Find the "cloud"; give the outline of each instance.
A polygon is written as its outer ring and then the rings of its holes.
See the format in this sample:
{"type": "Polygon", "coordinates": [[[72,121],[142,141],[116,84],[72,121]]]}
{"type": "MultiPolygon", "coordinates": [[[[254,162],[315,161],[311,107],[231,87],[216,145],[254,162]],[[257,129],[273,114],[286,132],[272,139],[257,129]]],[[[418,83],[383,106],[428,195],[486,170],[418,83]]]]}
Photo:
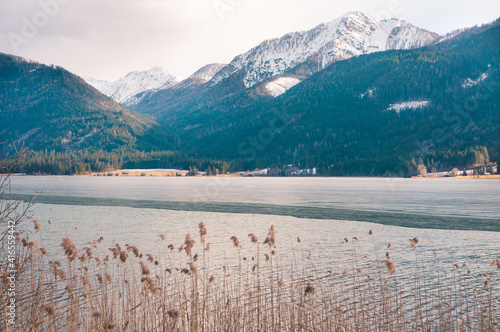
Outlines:
{"type": "Polygon", "coordinates": [[[229,62],[235,56],[246,51],[266,39],[280,36],[288,32],[309,29],[320,23],[332,20],[348,11],[359,10],[369,14],[381,14],[394,12],[393,7],[398,9],[396,15],[418,26],[443,34],[457,28],[492,21],[500,10],[500,3],[482,0],[472,2],[463,0],[445,1],[376,0],[370,1],[290,0],[78,0],[26,0],[22,1],[3,1],[0,5],[0,51],[23,56],[46,63],[60,65],[79,75],[111,80],[116,79],[135,69],[145,69],[159,64],[175,75],[186,77],[205,64],[213,62],[229,62]],[[44,11],[45,6],[55,2],[60,5],[57,14],[49,15],[48,23],[40,27],[34,37],[14,48],[9,37],[15,34],[21,36],[26,20],[33,23],[34,16],[44,11]]]}

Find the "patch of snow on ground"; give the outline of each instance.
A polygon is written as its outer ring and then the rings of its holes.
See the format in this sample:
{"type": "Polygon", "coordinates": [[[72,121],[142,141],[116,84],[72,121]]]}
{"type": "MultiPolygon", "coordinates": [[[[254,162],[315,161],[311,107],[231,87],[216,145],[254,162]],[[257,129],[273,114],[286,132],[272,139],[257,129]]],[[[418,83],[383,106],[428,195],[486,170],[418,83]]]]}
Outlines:
{"type": "Polygon", "coordinates": [[[468,29],[458,29],[453,31],[452,31],[448,33],[444,36],[439,39],[437,43],[438,44],[443,42],[454,38],[462,33],[468,29]]]}
{"type": "Polygon", "coordinates": [[[468,78],[462,83],[462,87],[465,88],[469,88],[474,86],[485,80],[489,75],[488,73],[483,73],[475,80],[468,78]]]}
{"type": "Polygon", "coordinates": [[[401,110],[412,109],[416,109],[420,108],[425,107],[429,104],[429,101],[406,101],[408,102],[403,102],[390,105],[387,110],[393,110],[397,112],[398,114],[401,110]]]}
{"type": "Polygon", "coordinates": [[[376,89],[369,89],[365,92],[360,94],[360,98],[364,98],[367,94],[369,98],[372,98],[373,94],[375,90],[376,89]]]}
{"type": "Polygon", "coordinates": [[[276,97],[283,94],[288,90],[294,86],[301,82],[299,79],[292,77],[281,77],[279,78],[266,84],[265,87],[271,96],[276,97]]]}

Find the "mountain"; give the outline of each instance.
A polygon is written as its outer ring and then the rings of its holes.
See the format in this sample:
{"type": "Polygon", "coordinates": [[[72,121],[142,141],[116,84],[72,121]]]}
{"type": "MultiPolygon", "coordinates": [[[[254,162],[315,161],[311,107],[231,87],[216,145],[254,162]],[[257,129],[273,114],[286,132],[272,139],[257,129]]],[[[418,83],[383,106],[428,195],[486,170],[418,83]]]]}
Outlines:
{"type": "Polygon", "coordinates": [[[169,115],[160,121],[179,135],[185,147],[189,147],[199,158],[211,160],[229,160],[234,167],[243,170],[292,164],[307,168],[318,167],[322,175],[415,175],[417,164],[425,164],[429,169],[447,169],[481,163],[491,159],[498,160],[500,156],[500,96],[497,83],[500,79],[500,25],[497,21],[492,24],[467,30],[438,43],[414,50],[392,50],[358,56],[334,63],[274,98],[256,98],[260,90],[268,87],[269,82],[286,84],[294,83],[272,78],[211,105],[169,115]]]}
{"type": "Polygon", "coordinates": [[[196,85],[202,85],[206,83],[212,79],[218,72],[224,68],[227,64],[214,63],[204,66],[198,70],[187,79],[181,82],[176,88],[183,87],[188,87],[196,85]]]}
{"type": "MultiPolygon", "coordinates": [[[[89,159],[87,168],[96,163],[97,158],[88,157],[94,153],[104,154],[107,159],[111,158],[111,152],[155,151],[160,144],[162,150],[177,149],[177,142],[175,137],[168,134],[151,119],[115,102],[102,94],[79,77],[59,67],[45,65],[19,57],[0,53],[0,143],[0,154],[4,157],[24,145],[31,150],[30,156],[34,158],[33,153],[39,152],[50,161],[55,153],[64,154],[63,162],[70,164],[76,154],[89,159]]],[[[63,173],[73,171],[73,164],[68,166],[63,173]]],[[[47,172],[62,173],[50,168],[47,172]]]]}
{"type": "Polygon", "coordinates": [[[188,78],[171,87],[155,90],[151,90],[136,94],[135,97],[136,103],[130,106],[142,113],[149,114],[157,116],[161,116],[165,114],[170,110],[175,110],[180,111],[198,100],[205,92],[205,85],[227,64],[220,64],[217,63],[204,66],[198,70],[188,78]]]}
{"type": "MultiPolygon", "coordinates": [[[[304,168],[317,168],[317,173],[323,175],[391,175],[406,176],[416,174],[419,165],[442,170],[500,160],[500,94],[497,89],[500,78],[500,19],[493,23],[456,32],[426,46],[414,49],[391,49],[358,55],[317,68],[317,60],[309,58],[277,75],[261,78],[249,87],[244,86],[248,68],[234,72],[214,85],[210,83],[229,66],[217,64],[202,68],[186,80],[164,89],[150,90],[135,95],[139,102],[134,107],[142,112],[156,115],[155,120],[115,102],[87,84],[83,80],[59,67],[46,66],[20,58],[2,54],[0,58],[0,142],[4,142],[2,154],[11,153],[14,142],[18,147],[23,141],[32,151],[18,170],[22,172],[43,172],[57,174],[114,168],[187,168],[194,166],[203,171],[209,167],[233,171],[270,167],[273,174],[286,174],[286,164],[304,168]]],[[[348,19],[357,13],[348,15],[345,25],[351,33],[365,29],[355,29],[348,19]]],[[[409,37],[389,45],[410,46],[409,37]]],[[[415,36],[402,27],[396,35],[415,36]]]]}
{"type": "Polygon", "coordinates": [[[249,51],[234,58],[231,63],[216,75],[209,84],[214,85],[231,76],[243,72],[242,79],[245,87],[251,87],[265,79],[281,74],[294,67],[307,61],[313,61],[316,71],[321,70],[335,61],[343,60],[364,54],[396,49],[413,49],[431,44],[440,39],[438,35],[416,27],[405,21],[399,19],[381,20],[366,15],[360,12],[350,12],[332,21],[318,26],[308,31],[290,33],[280,38],[265,41],[249,51]]]}
{"type": "Polygon", "coordinates": [[[116,81],[112,82],[90,78],[84,78],[86,82],[107,96],[110,97],[117,102],[128,106],[136,104],[137,102],[134,95],[148,90],[159,89],[166,89],[178,83],[177,78],[170,74],[161,67],[157,66],[145,71],[134,71],[121,78],[116,81]]]}
{"type": "Polygon", "coordinates": [[[398,19],[380,20],[368,16],[360,12],[350,12],[331,22],[319,25],[308,31],[290,33],[280,38],[265,41],[247,52],[236,57],[226,66],[218,69],[217,73],[205,84],[187,97],[185,93],[181,94],[163,90],[151,91],[136,98],[137,104],[131,105],[139,112],[159,116],[171,113],[182,113],[194,108],[206,107],[217,103],[227,97],[253,87],[266,80],[270,80],[268,85],[257,93],[264,96],[278,96],[302,80],[325,68],[333,62],[347,59],[354,56],[395,49],[412,49],[432,44],[439,40],[439,36],[398,19]],[[272,81],[273,77],[279,81],[272,81]]]}

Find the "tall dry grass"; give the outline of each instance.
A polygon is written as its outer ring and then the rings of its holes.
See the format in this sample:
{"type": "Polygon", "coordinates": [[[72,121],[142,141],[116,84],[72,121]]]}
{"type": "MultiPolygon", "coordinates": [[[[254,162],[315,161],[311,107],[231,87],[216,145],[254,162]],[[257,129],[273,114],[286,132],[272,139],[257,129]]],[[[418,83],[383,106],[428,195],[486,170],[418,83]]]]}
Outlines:
{"type": "MultiPolygon", "coordinates": [[[[33,220],[33,231],[17,237],[19,274],[17,278],[18,302],[16,327],[8,328],[3,320],[2,330],[25,331],[498,331],[500,325],[499,294],[493,292],[500,268],[500,259],[485,267],[481,275],[473,276],[463,271],[458,265],[448,270],[454,277],[436,281],[431,285],[426,281],[423,266],[445,271],[437,258],[432,261],[421,261],[417,239],[412,239],[408,245],[408,252],[414,261],[414,270],[403,272],[391,258],[391,248],[381,260],[362,262],[356,249],[355,238],[349,251],[351,266],[341,271],[330,271],[327,276],[318,274],[311,254],[298,239],[291,255],[281,256],[275,228],[271,226],[267,237],[260,241],[253,233],[246,239],[230,238],[237,264],[212,267],[207,227],[201,222],[197,238],[187,234],[184,240],[176,245],[163,242],[162,255],[143,253],[137,246],[116,244],[113,248],[102,247],[102,238],[91,241],[84,247],[78,249],[69,237],[60,240],[59,256],[65,258],[57,261],[51,259],[43,245],[39,221],[33,220]],[[242,246],[248,246],[252,255],[243,255],[242,246]]],[[[8,283],[5,272],[1,272],[2,295],[8,283]]],[[[3,295],[0,305],[4,313],[7,304],[3,295]]]]}

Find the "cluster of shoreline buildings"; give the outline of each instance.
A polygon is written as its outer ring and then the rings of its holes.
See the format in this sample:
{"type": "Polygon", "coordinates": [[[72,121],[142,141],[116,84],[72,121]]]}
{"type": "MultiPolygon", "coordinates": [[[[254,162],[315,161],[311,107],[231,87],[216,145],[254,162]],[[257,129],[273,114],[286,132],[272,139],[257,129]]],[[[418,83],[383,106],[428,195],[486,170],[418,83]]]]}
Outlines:
{"type": "Polygon", "coordinates": [[[489,175],[498,174],[497,163],[490,163],[485,165],[474,165],[471,169],[459,170],[455,168],[451,171],[439,172],[428,173],[424,175],[419,175],[422,177],[453,177],[464,176],[485,175],[489,175]]]}
{"type": "Polygon", "coordinates": [[[245,176],[249,177],[256,176],[280,176],[284,175],[289,176],[317,176],[317,168],[302,169],[298,167],[292,165],[288,165],[283,171],[277,168],[275,169],[266,168],[264,169],[256,169],[252,171],[237,172],[241,176],[245,176]]]}

